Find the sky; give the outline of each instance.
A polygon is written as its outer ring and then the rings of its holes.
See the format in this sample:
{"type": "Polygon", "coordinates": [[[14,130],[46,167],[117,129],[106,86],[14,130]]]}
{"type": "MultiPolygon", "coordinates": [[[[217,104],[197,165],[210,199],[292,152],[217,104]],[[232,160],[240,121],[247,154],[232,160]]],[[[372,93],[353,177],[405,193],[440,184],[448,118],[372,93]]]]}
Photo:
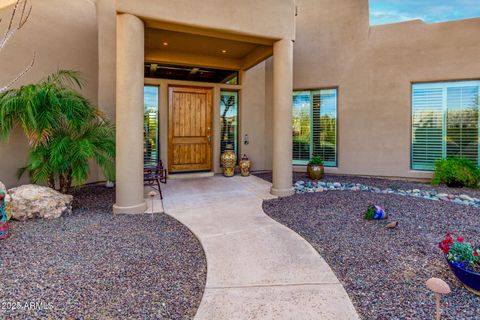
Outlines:
{"type": "Polygon", "coordinates": [[[480,17],[480,0],[369,0],[370,8],[370,23],[374,25],[399,22],[416,19],[423,19],[426,23],[430,23],[471,18],[480,17]]]}

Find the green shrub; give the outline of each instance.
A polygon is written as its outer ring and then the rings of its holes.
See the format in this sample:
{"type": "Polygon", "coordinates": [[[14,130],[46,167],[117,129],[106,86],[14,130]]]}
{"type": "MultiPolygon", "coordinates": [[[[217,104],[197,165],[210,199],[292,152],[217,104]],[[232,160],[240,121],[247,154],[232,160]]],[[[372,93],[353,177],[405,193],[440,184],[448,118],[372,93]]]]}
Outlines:
{"type": "Polygon", "coordinates": [[[464,187],[477,188],[480,180],[480,171],[477,166],[468,159],[460,158],[448,158],[450,159],[436,161],[434,176],[432,181],[432,185],[445,184],[450,187],[464,187]]]}
{"type": "Polygon", "coordinates": [[[308,164],[311,165],[315,165],[322,166],[323,164],[323,162],[320,156],[315,153],[313,153],[308,164]]]}

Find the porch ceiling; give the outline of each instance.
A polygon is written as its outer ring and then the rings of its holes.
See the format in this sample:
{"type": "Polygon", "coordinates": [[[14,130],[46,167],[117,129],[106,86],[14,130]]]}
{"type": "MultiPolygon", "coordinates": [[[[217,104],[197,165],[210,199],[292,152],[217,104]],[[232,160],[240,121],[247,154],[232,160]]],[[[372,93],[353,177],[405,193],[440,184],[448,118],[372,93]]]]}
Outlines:
{"type": "Polygon", "coordinates": [[[196,33],[184,32],[148,27],[148,23],[145,33],[145,60],[149,62],[154,62],[170,64],[193,65],[197,66],[239,70],[246,70],[271,56],[273,52],[272,44],[264,44],[256,42],[242,41],[235,39],[228,39],[224,36],[218,37],[213,36],[209,33],[203,34],[197,30],[196,33]]]}
{"type": "Polygon", "coordinates": [[[248,43],[211,37],[178,32],[165,30],[146,28],[146,49],[151,50],[162,50],[172,52],[178,52],[190,54],[195,54],[226,57],[226,58],[241,59],[243,58],[253,51],[258,45],[252,43],[248,43]],[[164,46],[163,43],[168,43],[168,46],[164,46]],[[225,54],[222,50],[226,50],[225,54]]]}

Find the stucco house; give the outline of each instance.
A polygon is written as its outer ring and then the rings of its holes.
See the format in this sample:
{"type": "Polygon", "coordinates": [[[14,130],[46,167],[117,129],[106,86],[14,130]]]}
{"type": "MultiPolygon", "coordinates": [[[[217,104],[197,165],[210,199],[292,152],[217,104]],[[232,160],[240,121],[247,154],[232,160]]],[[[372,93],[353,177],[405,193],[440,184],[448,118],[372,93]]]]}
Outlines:
{"type": "MultiPolygon", "coordinates": [[[[247,154],[253,162],[253,170],[273,170],[272,194],[282,196],[292,195],[292,170],[304,170],[312,151],[322,155],[329,173],[411,178],[430,178],[434,160],[454,154],[465,156],[478,163],[478,99],[480,87],[480,18],[427,25],[419,20],[380,26],[369,26],[368,0],[205,0],[201,1],[181,0],[30,0],[33,10],[29,22],[2,53],[0,83],[8,82],[29,60],[34,50],[37,57],[36,65],[18,84],[36,81],[59,68],[80,70],[88,84],[83,93],[95,103],[116,123],[117,133],[116,190],[118,199],[113,211],[120,213],[144,212],[146,206],[143,193],[143,162],[162,160],[172,176],[188,172],[221,173],[220,156],[227,139],[233,140],[238,155],[247,154]]],[[[28,149],[20,131],[6,143],[0,144],[0,178],[9,186],[19,184],[14,173],[23,163],[28,149]]],[[[1,16],[6,17],[13,1],[3,0],[1,16]]],[[[94,170],[90,181],[100,181],[104,178],[94,170]]]]}

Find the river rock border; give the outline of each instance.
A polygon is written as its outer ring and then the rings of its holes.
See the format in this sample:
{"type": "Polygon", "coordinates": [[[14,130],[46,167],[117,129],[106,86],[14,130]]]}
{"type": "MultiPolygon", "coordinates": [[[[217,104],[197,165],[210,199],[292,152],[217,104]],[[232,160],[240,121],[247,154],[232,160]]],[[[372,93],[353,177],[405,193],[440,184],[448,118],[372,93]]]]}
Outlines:
{"type": "Polygon", "coordinates": [[[465,194],[460,195],[456,195],[444,193],[440,193],[433,189],[429,190],[412,189],[408,190],[388,188],[384,189],[376,187],[368,186],[357,183],[321,182],[323,181],[316,182],[299,180],[294,185],[295,193],[299,194],[332,191],[352,191],[356,192],[363,191],[382,194],[394,194],[402,196],[428,199],[434,201],[441,201],[454,203],[454,204],[470,206],[480,208],[480,199],[471,197],[465,194]]]}

